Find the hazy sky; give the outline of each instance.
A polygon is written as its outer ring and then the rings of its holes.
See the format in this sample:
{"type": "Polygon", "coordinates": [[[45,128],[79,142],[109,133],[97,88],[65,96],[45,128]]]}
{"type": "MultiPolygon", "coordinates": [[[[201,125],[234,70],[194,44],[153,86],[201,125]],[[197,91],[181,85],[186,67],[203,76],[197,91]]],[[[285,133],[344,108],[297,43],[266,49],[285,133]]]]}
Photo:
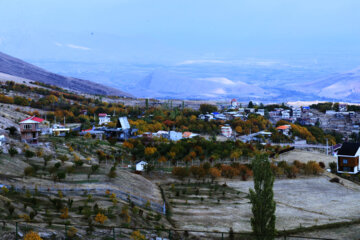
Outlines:
{"type": "Polygon", "coordinates": [[[360,56],[360,0],[180,0],[0,0],[0,51],[28,60],[111,62],[144,63],[180,63],[186,61],[217,61],[250,58],[279,59],[314,59],[341,56],[349,59],[360,56]]]}

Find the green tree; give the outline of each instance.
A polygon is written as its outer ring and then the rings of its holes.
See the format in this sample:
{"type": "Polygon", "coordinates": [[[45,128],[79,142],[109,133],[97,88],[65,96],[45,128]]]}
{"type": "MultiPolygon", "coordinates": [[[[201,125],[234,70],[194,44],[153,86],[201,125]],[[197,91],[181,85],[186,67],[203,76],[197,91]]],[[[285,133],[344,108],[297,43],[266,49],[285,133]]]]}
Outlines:
{"type": "Polygon", "coordinates": [[[7,128],[5,129],[9,131],[9,135],[11,136],[15,136],[17,132],[17,128],[13,126],[7,128]]]}
{"type": "Polygon", "coordinates": [[[10,149],[8,151],[9,155],[12,157],[16,155],[17,153],[18,155],[18,152],[16,148],[12,145],[11,147],[10,145],[10,149]]]}
{"type": "Polygon", "coordinates": [[[254,176],[254,189],[249,189],[250,193],[250,201],[252,205],[252,210],[253,216],[251,219],[251,224],[252,228],[257,240],[270,240],[274,239],[275,231],[275,222],[276,218],[275,214],[276,204],[273,198],[273,188],[274,178],[273,174],[271,170],[270,163],[267,159],[267,155],[259,155],[253,160],[252,165],[253,172],[254,176]]]}
{"type": "Polygon", "coordinates": [[[248,108],[253,108],[254,106],[253,102],[251,100],[248,104],[248,108]]]}
{"type": "Polygon", "coordinates": [[[201,104],[200,107],[200,112],[204,114],[209,113],[216,112],[218,110],[217,107],[217,106],[209,104],[201,104]]]}
{"type": "Polygon", "coordinates": [[[34,152],[30,150],[26,150],[24,154],[25,154],[25,157],[28,162],[29,160],[29,159],[35,156],[35,153],[34,152]]]}

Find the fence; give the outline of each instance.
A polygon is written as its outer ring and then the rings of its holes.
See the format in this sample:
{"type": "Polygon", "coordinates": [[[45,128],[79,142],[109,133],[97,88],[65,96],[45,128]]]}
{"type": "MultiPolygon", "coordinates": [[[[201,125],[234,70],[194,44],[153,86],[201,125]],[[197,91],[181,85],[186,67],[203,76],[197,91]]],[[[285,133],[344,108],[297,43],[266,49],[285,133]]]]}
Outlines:
{"type": "MultiPolygon", "coordinates": [[[[33,231],[38,233],[43,239],[63,239],[67,240],[74,239],[83,239],[94,240],[96,239],[111,240],[130,239],[131,234],[135,231],[139,231],[143,235],[150,240],[165,240],[196,239],[203,240],[207,239],[222,240],[254,240],[257,238],[254,234],[247,232],[220,232],[202,231],[178,229],[171,229],[135,228],[113,226],[75,225],[60,223],[53,223],[50,227],[43,222],[34,222],[30,223],[22,222],[2,221],[0,220],[1,227],[0,228],[0,233],[3,238],[10,240],[14,239],[21,240],[28,232],[33,231]]],[[[313,237],[304,235],[289,235],[279,232],[275,239],[278,240],[301,240],[305,239],[322,240],[337,240],[332,238],[313,237]]]]}

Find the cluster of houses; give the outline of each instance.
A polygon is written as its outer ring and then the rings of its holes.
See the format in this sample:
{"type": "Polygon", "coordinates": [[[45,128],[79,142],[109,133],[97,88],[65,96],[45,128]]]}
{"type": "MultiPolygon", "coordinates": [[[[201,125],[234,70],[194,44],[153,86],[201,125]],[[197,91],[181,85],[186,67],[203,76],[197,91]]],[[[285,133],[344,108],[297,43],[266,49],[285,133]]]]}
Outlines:
{"type": "Polygon", "coordinates": [[[79,126],[71,128],[57,123],[49,127],[49,122],[41,118],[34,116],[28,117],[20,122],[20,133],[22,141],[31,144],[37,144],[39,136],[43,135],[64,136],[71,131],[78,131],[80,136],[84,136],[88,134],[97,139],[109,138],[114,138],[118,140],[126,140],[126,139],[138,137],[155,138],[155,137],[168,139],[172,141],[179,141],[177,140],[192,138],[199,135],[191,132],[163,131],[159,131],[155,133],[147,132],[136,136],[137,129],[131,127],[127,118],[128,117],[119,117],[117,120],[116,127],[111,128],[105,125],[111,122],[110,116],[106,114],[101,113],[97,116],[99,117],[98,127],[93,126],[92,128],[81,130],[79,126]]]}
{"type": "Polygon", "coordinates": [[[199,134],[194,133],[190,132],[185,132],[169,131],[165,131],[161,130],[157,132],[156,133],[146,132],[141,135],[138,135],[149,139],[156,138],[162,138],[167,139],[173,141],[178,141],[182,139],[187,139],[195,137],[199,135],[199,134]]]}
{"type": "Polygon", "coordinates": [[[119,117],[117,123],[116,128],[111,128],[103,126],[110,122],[111,122],[110,117],[106,114],[99,114],[99,123],[100,127],[92,127],[91,129],[81,130],[79,124],[67,124],[73,126],[71,127],[57,123],[50,126],[49,122],[41,118],[34,116],[29,117],[19,122],[20,128],[21,141],[31,144],[37,144],[39,136],[43,135],[64,136],[71,131],[77,131],[80,135],[84,135],[88,133],[97,138],[102,139],[104,136],[109,137],[114,137],[119,140],[123,139],[127,139],[133,136],[137,130],[131,128],[129,123],[127,117],[119,117]]]}

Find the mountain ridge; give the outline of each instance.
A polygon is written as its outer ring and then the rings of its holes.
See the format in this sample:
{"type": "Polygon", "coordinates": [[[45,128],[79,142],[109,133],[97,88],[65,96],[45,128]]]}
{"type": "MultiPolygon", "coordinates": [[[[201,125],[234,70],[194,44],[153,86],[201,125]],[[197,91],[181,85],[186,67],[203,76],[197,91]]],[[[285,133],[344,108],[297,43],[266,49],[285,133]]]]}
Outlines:
{"type": "MultiPolygon", "coordinates": [[[[133,95],[122,91],[118,89],[110,87],[94,82],[87,80],[59,75],[60,74],[53,73],[34,65],[17,58],[11,56],[4,53],[0,52],[0,72],[5,74],[30,80],[57,86],[74,91],[85,93],[103,95],[108,95],[128,97],[133,97],[133,95]]],[[[6,79],[6,75],[2,75],[4,80],[12,80],[10,79],[6,79]]]]}

